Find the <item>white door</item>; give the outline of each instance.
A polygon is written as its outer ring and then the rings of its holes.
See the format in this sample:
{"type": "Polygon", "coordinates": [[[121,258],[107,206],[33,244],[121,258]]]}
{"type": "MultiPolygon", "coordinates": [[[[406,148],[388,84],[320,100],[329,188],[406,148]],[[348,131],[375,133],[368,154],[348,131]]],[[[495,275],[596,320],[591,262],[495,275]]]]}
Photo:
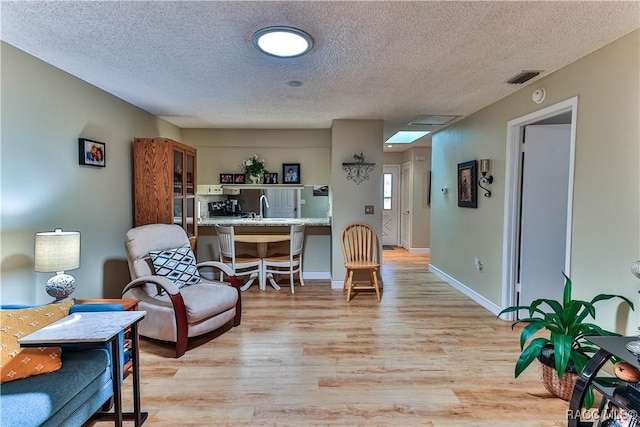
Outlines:
{"type": "Polygon", "coordinates": [[[519,280],[520,298],[519,305],[529,305],[534,299],[545,298],[561,300],[564,281],[563,273],[566,264],[568,205],[569,201],[571,129],[569,125],[530,125],[525,127],[525,137],[522,150],[521,232],[519,263],[519,280]]]}
{"type": "Polygon", "coordinates": [[[411,193],[412,195],[411,163],[407,162],[402,164],[401,181],[401,222],[400,226],[401,242],[402,247],[408,250],[410,249],[411,217],[411,193]]]}
{"type": "Polygon", "coordinates": [[[264,192],[267,198],[269,205],[267,209],[265,204],[263,207],[266,218],[300,218],[300,189],[265,189],[264,192]]]}
{"type": "Polygon", "coordinates": [[[400,198],[399,187],[400,165],[383,165],[383,201],[382,230],[382,244],[396,246],[399,244],[399,218],[400,198]]]}

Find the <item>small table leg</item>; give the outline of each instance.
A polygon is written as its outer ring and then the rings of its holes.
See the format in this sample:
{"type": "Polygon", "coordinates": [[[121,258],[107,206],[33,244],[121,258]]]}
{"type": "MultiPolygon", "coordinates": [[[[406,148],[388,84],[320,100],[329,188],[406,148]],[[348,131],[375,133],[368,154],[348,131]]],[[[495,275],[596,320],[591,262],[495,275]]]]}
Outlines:
{"type": "Polygon", "coordinates": [[[114,393],[114,406],[115,426],[122,426],[123,420],[121,394],[120,367],[120,344],[118,338],[118,334],[111,342],[112,356],[112,374],[114,393]]]}

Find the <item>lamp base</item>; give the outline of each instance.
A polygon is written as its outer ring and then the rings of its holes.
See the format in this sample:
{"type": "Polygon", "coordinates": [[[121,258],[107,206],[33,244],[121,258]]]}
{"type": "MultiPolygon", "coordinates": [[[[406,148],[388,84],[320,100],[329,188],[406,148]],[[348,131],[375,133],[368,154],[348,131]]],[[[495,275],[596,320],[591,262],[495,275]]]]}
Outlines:
{"type": "Polygon", "coordinates": [[[640,260],[636,261],[632,264],[631,269],[632,273],[639,279],[640,279],[640,260]]]}
{"type": "Polygon", "coordinates": [[[45,289],[48,294],[53,297],[58,301],[62,300],[70,296],[76,287],[74,277],[63,272],[58,272],[55,276],[51,277],[47,282],[45,289]]]}

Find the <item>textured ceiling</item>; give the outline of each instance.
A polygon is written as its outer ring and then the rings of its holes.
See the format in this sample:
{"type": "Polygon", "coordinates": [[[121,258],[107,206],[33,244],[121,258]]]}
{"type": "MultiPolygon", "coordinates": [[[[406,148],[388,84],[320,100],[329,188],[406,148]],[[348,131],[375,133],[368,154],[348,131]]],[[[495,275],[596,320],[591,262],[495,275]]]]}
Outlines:
{"type": "Polygon", "coordinates": [[[418,1],[332,2],[302,1],[217,2],[213,1],[129,1],[1,2],[0,39],[180,127],[251,128],[330,128],[332,119],[384,119],[386,138],[418,115],[435,114],[468,115],[524,87],[504,83],[522,70],[545,70],[534,82],[640,27],[640,0],[623,2],[567,1],[552,2],[540,1],[418,1]],[[278,59],[257,52],[251,45],[251,35],[260,28],[277,25],[298,27],[311,35],[315,44],[312,52],[300,58],[278,59]],[[293,79],[304,83],[298,88],[286,84],[293,79]]]}

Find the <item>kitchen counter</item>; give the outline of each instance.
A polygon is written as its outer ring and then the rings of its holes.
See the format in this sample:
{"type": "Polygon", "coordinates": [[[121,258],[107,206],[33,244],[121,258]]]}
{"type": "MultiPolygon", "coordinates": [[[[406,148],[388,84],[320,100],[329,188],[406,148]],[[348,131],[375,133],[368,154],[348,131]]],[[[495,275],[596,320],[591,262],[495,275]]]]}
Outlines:
{"type": "Polygon", "coordinates": [[[198,224],[199,227],[204,227],[218,225],[223,225],[227,226],[231,225],[238,226],[279,226],[277,227],[288,226],[294,224],[304,224],[308,226],[331,226],[331,218],[267,218],[259,219],[253,218],[231,217],[219,216],[221,217],[212,217],[200,220],[198,224]]]}

